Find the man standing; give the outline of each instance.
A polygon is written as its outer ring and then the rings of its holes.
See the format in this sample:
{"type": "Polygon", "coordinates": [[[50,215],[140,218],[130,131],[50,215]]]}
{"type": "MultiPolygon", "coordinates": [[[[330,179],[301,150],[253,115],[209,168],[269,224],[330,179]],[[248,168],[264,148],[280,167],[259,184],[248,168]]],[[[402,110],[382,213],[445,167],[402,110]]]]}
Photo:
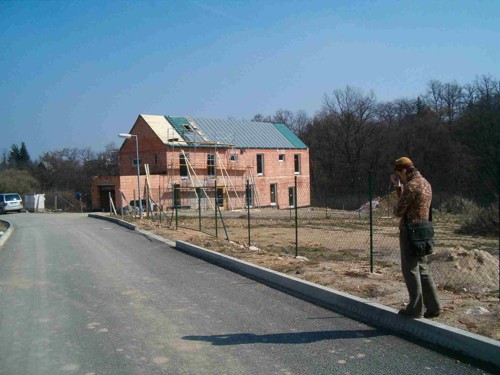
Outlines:
{"type": "Polygon", "coordinates": [[[408,230],[406,226],[406,220],[410,223],[420,223],[429,220],[429,215],[432,198],[432,189],[429,183],[414,166],[412,161],[406,157],[401,157],[395,161],[395,174],[391,175],[391,180],[397,192],[398,201],[393,214],[401,218],[399,226],[400,232],[400,243],[402,272],[409,294],[409,302],[406,308],[400,310],[398,314],[413,318],[433,318],[439,316],[441,312],[441,307],[434,282],[429,268],[427,256],[417,256],[412,252],[408,230]]]}

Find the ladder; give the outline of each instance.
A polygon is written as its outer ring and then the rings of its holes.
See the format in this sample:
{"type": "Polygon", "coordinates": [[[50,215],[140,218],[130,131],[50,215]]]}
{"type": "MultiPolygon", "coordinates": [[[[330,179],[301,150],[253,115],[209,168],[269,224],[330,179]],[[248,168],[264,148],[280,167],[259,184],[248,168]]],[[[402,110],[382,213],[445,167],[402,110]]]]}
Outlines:
{"type": "MultiPolygon", "coordinates": [[[[237,201],[240,206],[240,207],[244,207],[243,201],[242,200],[239,196],[237,192],[236,188],[220,156],[216,153],[217,158],[219,162],[223,182],[226,189],[228,188],[228,185],[234,193],[237,199],[237,201]],[[226,183],[226,177],[227,178],[227,182],[229,183],[226,183]]],[[[231,200],[228,195],[228,200],[232,211],[234,208],[231,202],[231,200]]]]}
{"type": "Polygon", "coordinates": [[[148,218],[151,206],[151,200],[150,196],[151,192],[150,179],[150,175],[149,164],[144,164],[144,167],[146,175],[146,190],[147,200],[145,199],[147,205],[146,209],[147,215],[148,218]]]}

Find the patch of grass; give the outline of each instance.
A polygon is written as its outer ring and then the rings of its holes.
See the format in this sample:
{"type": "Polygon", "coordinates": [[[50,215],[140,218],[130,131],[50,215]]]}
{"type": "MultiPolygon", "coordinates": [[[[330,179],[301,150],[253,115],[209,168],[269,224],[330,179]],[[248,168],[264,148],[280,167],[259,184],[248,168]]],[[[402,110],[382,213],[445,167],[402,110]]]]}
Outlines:
{"type": "Polygon", "coordinates": [[[487,293],[486,294],[486,295],[491,297],[500,298],[500,290],[493,290],[487,293]]]}
{"type": "Polygon", "coordinates": [[[354,249],[332,250],[324,247],[318,246],[313,247],[299,247],[298,251],[299,255],[304,256],[311,260],[319,261],[358,262],[364,259],[362,253],[358,250],[354,249]]]}

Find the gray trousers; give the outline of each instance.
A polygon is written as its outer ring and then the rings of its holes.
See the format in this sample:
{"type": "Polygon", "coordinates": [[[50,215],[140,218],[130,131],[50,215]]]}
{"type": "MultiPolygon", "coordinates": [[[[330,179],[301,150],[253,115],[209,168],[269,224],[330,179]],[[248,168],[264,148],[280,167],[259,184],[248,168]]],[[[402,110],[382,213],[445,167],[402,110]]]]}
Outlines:
{"type": "Polygon", "coordinates": [[[419,257],[412,255],[409,238],[406,228],[400,230],[400,240],[401,260],[402,272],[409,294],[409,303],[406,310],[413,315],[424,315],[424,305],[427,312],[438,312],[441,308],[436,288],[429,268],[427,256],[419,257]]]}

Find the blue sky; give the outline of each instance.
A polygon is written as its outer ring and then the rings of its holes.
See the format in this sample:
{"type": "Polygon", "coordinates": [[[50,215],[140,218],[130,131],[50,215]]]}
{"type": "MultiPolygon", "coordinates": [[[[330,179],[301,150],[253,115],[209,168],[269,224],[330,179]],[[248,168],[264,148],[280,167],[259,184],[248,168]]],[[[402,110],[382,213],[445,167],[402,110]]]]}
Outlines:
{"type": "Polygon", "coordinates": [[[201,117],[250,119],[257,113],[268,115],[279,109],[304,110],[311,116],[321,109],[324,94],[351,85],[366,92],[373,91],[380,102],[424,94],[428,82],[433,79],[445,82],[471,83],[476,77],[487,73],[500,79],[500,0],[366,1],[347,0],[309,1],[224,1],[220,0],[148,1],[22,1],[0,0],[0,130],[0,152],[8,151],[11,144],[25,142],[33,160],[43,152],[67,147],[90,148],[100,152],[110,142],[121,143],[117,133],[128,132],[139,114],[184,115],[201,117]]]}

